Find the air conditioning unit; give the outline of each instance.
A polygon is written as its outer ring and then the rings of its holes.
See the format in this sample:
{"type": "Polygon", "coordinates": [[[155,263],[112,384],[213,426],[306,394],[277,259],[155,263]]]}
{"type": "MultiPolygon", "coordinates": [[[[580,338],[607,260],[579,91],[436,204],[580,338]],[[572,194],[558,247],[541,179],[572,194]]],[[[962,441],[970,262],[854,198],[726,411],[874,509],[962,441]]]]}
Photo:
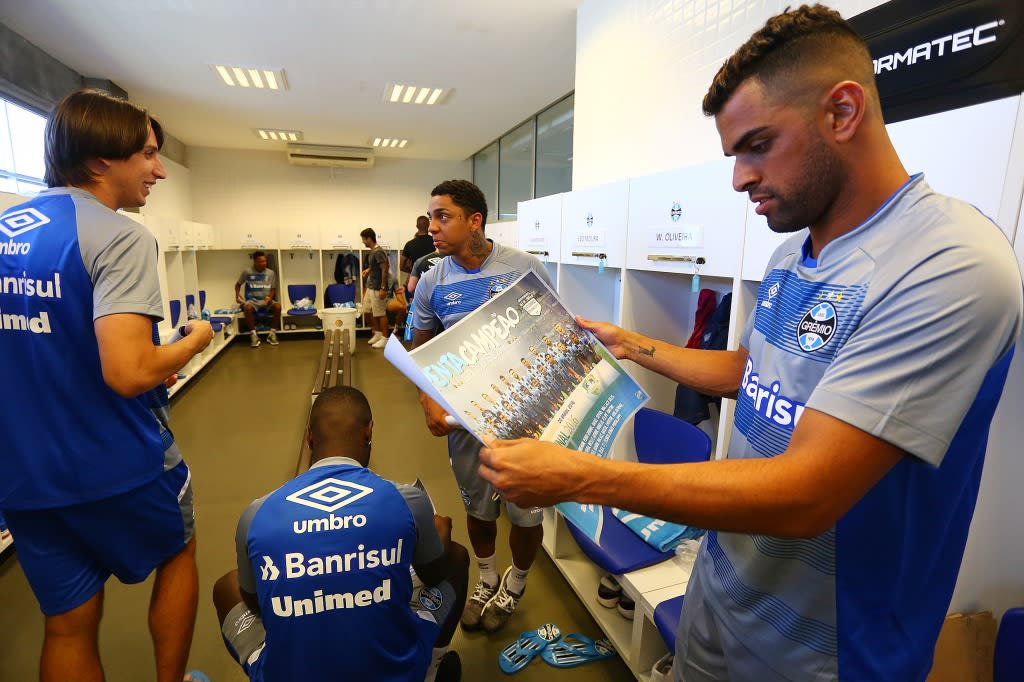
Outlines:
{"type": "Polygon", "coordinates": [[[301,144],[288,144],[287,149],[287,156],[288,162],[295,165],[349,168],[370,168],[374,166],[373,148],[301,144]]]}

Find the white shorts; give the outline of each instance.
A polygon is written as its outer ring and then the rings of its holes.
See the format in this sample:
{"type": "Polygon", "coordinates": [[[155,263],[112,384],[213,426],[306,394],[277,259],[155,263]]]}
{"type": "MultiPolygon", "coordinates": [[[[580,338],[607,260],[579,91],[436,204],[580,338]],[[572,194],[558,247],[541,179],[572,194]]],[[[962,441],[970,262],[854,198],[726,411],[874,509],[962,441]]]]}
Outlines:
{"type": "Polygon", "coordinates": [[[373,317],[385,317],[387,313],[386,308],[387,298],[381,298],[379,294],[381,290],[370,289],[366,289],[364,293],[363,306],[363,311],[370,311],[373,317]]]}

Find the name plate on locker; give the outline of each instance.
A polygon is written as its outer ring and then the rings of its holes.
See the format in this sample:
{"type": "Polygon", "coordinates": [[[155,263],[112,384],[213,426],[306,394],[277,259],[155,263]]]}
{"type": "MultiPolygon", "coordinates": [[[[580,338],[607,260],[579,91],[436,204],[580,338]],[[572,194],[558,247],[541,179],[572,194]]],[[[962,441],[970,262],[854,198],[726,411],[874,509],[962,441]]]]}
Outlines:
{"type": "Polygon", "coordinates": [[[602,230],[596,231],[581,231],[574,234],[573,242],[574,248],[580,248],[605,249],[607,245],[607,231],[602,230]]]}
{"type": "Polygon", "coordinates": [[[346,240],[337,239],[335,240],[331,240],[329,244],[329,249],[340,250],[351,250],[351,243],[346,240]]]}
{"type": "Polygon", "coordinates": [[[684,224],[661,228],[649,228],[648,235],[648,247],[655,250],[674,249],[702,249],[704,245],[704,235],[702,225],[684,224]]]}
{"type": "Polygon", "coordinates": [[[298,249],[310,249],[311,245],[310,240],[303,238],[301,234],[296,234],[290,241],[289,248],[298,249]]]}
{"type": "Polygon", "coordinates": [[[250,233],[246,233],[248,234],[243,235],[240,246],[242,248],[258,248],[262,247],[262,245],[257,237],[250,233]]]}
{"type": "Polygon", "coordinates": [[[542,228],[540,220],[535,220],[532,231],[524,235],[524,245],[529,252],[537,254],[542,253],[547,254],[547,235],[542,228]]]}

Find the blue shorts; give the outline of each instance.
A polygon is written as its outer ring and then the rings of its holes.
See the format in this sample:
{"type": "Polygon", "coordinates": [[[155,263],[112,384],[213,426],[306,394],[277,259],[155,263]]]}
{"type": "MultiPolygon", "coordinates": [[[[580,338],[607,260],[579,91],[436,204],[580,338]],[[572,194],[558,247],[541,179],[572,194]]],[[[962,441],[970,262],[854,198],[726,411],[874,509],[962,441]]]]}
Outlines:
{"type": "Polygon", "coordinates": [[[5,510],[4,515],[15,539],[18,559],[44,614],[50,616],[70,611],[84,603],[101,590],[109,577],[114,574],[122,583],[140,583],[158,566],[181,551],[193,537],[194,521],[190,472],[183,460],[176,466],[149,483],[126,493],[101,500],[60,508],[24,511],[5,510]]]}
{"type": "MultiPolygon", "coordinates": [[[[250,610],[244,602],[239,602],[230,611],[222,624],[222,636],[230,652],[241,665],[251,682],[264,682],[264,659],[263,655],[266,643],[266,632],[261,617],[250,610]]],[[[442,625],[451,617],[456,600],[454,587],[446,580],[434,587],[425,587],[412,570],[413,590],[409,604],[410,609],[419,617],[416,622],[419,638],[418,645],[423,649],[433,649],[442,625]]]]}

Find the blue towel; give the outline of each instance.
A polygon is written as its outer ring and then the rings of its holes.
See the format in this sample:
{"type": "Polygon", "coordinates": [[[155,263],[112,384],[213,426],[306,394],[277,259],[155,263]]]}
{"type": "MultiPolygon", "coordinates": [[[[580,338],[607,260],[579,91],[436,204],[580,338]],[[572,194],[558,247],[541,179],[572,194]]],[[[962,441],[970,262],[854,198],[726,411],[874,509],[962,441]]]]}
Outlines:
{"type": "Polygon", "coordinates": [[[583,504],[573,502],[557,503],[557,508],[567,520],[582,531],[596,544],[600,544],[603,517],[601,505],[583,504]]]}
{"type": "Polygon", "coordinates": [[[613,507],[612,514],[643,540],[659,551],[664,552],[671,551],[677,545],[684,541],[697,538],[704,534],[704,530],[660,520],[619,509],[613,507]]]}

